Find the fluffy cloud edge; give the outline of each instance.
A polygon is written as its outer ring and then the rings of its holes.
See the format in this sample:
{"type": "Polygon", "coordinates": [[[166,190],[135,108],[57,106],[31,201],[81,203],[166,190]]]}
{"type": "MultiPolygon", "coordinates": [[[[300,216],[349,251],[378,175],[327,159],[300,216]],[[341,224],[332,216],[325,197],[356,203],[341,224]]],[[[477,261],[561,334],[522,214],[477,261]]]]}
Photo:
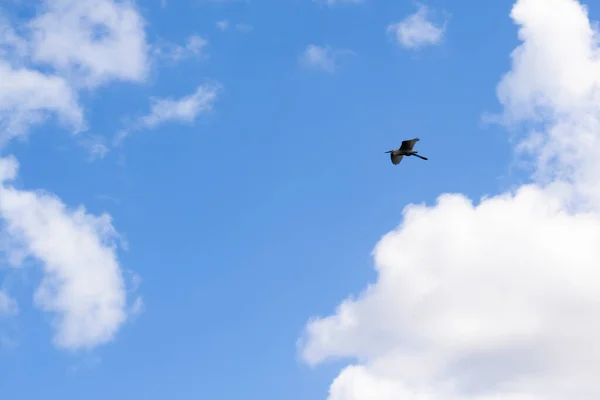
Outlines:
{"type": "Polygon", "coordinates": [[[596,156],[600,151],[600,61],[596,32],[587,15],[587,9],[575,0],[517,0],[510,15],[519,26],[520,45],[512,54],[512,69],[503,77],[496,94],[504,107],[504,120],[538,127],[524,139],[536,159],[537,172],[543,172],[544,180],[534,174],[534,181],[513,192],[485,198],[475,205],[462,194],[442,194],[434,206],[406,206],[402,223],[378,242],[373,252],[378,278],[356,298],[351,297],[342,302],[331,316],[310,319],[298,347],[305,362],[318,364],[332,358],[353,360],[330,385],[329,400],[389,399],[472,400],[596,399],[600,394],[597,378],[600,353],[593,344],[600,331],[595,317],[600,311],[600,250],[599,163],[596,156]]]}
{"type": "Polygon", "coordinates": [[[4,250],[10,257],[12,252],[19,253],[13,258],[19,260],[30,257],[40,262],[44,274],[43,279],[34,296],[35,304],[42,310],[53,314],[54,343],[57,347],[72,350],[93,348],[111,342],[128,318],[125,282],[117,254],[117,243],[119,236],[108,213],[97,216],[88,213],[82,206],[71,210],[57,196],[40,191],[27,191],[14,188],[9,183],[17,177],[18,163],[14,156],[0,158],[0,217],[3,223],[2,234],[9,237],[10,246],[4,250]]]}

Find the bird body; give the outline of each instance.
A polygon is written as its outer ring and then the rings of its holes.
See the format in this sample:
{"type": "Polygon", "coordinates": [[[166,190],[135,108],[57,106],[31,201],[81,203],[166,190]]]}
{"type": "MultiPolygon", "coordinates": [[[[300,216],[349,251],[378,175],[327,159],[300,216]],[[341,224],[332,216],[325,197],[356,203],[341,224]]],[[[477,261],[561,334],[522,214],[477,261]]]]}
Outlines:
{"type": "Polygon", "coordinates": [[[403,141],[401,145],[398,149],[391,150],[386,152],[390,154],[391,161],[394,165],[398,165],[402,160],[406,156],[415,156],[419,158],[425,160],[429,159],[416,153],[419,151],[413,150],[414,145],[421,139],[415,137],[414,139],[408,140],[403,141]]]}

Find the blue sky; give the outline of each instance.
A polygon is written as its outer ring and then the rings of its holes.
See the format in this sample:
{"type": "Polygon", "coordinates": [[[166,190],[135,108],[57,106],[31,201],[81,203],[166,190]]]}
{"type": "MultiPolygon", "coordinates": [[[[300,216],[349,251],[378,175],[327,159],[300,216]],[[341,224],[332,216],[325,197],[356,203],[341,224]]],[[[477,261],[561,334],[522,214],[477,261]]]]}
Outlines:
{"type": "MultiPolygon", "coordinates": [[[[182,1],[122,3],[115,0],[43,0],[34,7],[11,1],[0,8],[0,31],[0,137],[4,141],[0,162],[3,266],[0,272],[0,386],[5,398],[120,399],[318,399],[345,400],[398,398],[400,392],[344,391],[331,385],[350,362],[378,373],[383,350],[357,339],[360,333],[342,334],[339,304],[344,298],[359,296],[352,311],[361,325],[370,326],[361,313],[379,315],[377,309],[361,308],[361,292],[372,282],[383,286],[388,258],[382,236],[398,227],[408,204],[426,204],[436,216],[438,195],[457,192],[473,200],[509,192],[532,179],[542,192],[546,185],[516,163],[513,135],[538,118],[518,115],[538,92],[560,104],[572,102],[568,78],[553,84],[530,78],[544,75],[544,62],[555,53],[543,48],[520,64],[511,62],[511,52],[526,39],[538,44],[535,10],[540,1],[372,1],[321,4],[310,0],[276,1],[182,1]],[[430,161],[408,158],[395,168],[384,152],[415,136],[421,139],[416,148],[430,161]],[[116,39],[86,39],[95,17],[116,39]],[[515,116],[517,127],[484,123],[484,114],[515,116]],[[533,34],[518,38],[518,28],[530,24],[533,34]],[[332,312],[339,326],[319,325],[332,312]],[[499,82],[506,82],[504,99],[497,91],[499,82]],[[424,17],[409,26],[411,14],[424,17]],[[339,344],[322,344],[338,335],[339,344]],[[401,28],[412,34],[401,40],[401,28]]],[[[557,15],[573,13],[573,26],[582,21],[577,1],[551,0],[557,15]]],[[[563,160],[549,172],[554,183],[572,165],[563,160]]],[[[430,253],[441,254],[454,245],[443,235],[430,253]]],[[[540,171],[540,156],[554,147],[537,144],[532,165],[540,171]]],[[[373,322],[372,330],[399,338],[396,330],[373,322]]],[[[498,251],[506,246],[510,233],[490,239],[498,251]]],[[[590,166],[573,185],[588,188],[590,166]]],[[[404,238],[397,248],[426,250],[404,238]]],[[[462,217],[455,217],[456,231],[461,232],[462,217]]],[[[505,222],[518,212],[506,210],[505,222]]],[[[521,393],[540,394],[530,387],[521,393]]]]}

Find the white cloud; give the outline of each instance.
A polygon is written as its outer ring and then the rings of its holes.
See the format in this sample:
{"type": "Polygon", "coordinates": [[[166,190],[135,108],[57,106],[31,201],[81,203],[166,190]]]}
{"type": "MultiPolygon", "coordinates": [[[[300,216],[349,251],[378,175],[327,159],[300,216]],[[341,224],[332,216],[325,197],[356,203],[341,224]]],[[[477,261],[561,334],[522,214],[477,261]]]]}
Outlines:
{"type": "Polygon", "coordinates": [[[18,171],[18,164],[17,160],[13,157],[5,157],[0,159],[0,183],[6,181],[15,179],[18,171]]]}
{"type": "Polygon", "coordinates": [[[15,58],[21,58],[27,56],[29,49],[29,43],[16,33],[5,16],[0,13],[0,59],[15,58]]]}
{"type": "Polygon", "coordinates": [[[16,252],[24,251],[43,265],[44,279],[35,294],[35,304],[43,310],[54,314],[55,344],[60,347],[70,349],[91,348],[111,340],[127,318],[125,285],[116,252],[116,242],[118,235],[113,226],[109,215],[104,214],[97,217],[86,212],[83,206],[73,210],[67,208],[56,196],[42,192],[19,190],[9,185],[8,181],[15,178],[18,165],[14,157],[0,158],[0,216],[4,223],[3,234],[10,236],[16,252]]]}
{"type": "Polygon", "coordinates": [[[85,134],[80,137],[78,141],[81,146],[88,150],[88,161],[92,162],[98,159],[102,159],[108,154],[109,150],[106,140],[103,136],[95,135],[85,134]]]}
{"type": "Polygon", "coordinates": [[[197,55],[201,53],[201,52],[208,43],[209,42],[205,39],[197,35],[192,35],[187,39],[186,46],[185,45],[186,50],[195,55],[197,55]]]}
{"type": "Polygon", "coordinates": [[[441,25],[437,25],[429,19],[429,9],[424,5],[419,5],[418,10],[401,21],[396,23],[390,24],[387,28],[388,33],[393,34],[400,45],[407,48],[414,49],[420,48],[429,45],[436,45],[441,41],[445,32],[446,24],[441,25]]]}
{"type": "MultiPolygon", "coordinates": [[[[238,23],[234,25],[235,30],[245,34],[249,33],[254,29],[252,25],[244,23],[238,23]]],[[[226,20],[217,21],[216,26],[220,31],[224,32],[228,30],[231,26],[231,24],[229,20],[225,19],[226,20]]]]}
{"type": "Polygon", "coordinates": [[[331,316],[310,320],[300,345],[305,361],[315,364],[330,358],[354,358],[356,363],[343,369],[330,388],[329,400],[388,399],[469,400],[561,400],[569,398],[588,400],[600,398],[600,347],[594,345],[600,335],[600,246],[600,165],[596,159],[600,151],[600,49],[585,9],[575,0],[517,0],[510,17],[520,26],[519,37],[523,42],[512,55],[512,68],[498,86],[498,96],[504,107],[506,121],[529,124],[537,121],[537,133],[543,140],[529,142],[538,169],[533,182],[513,192],[483,199],[477,206],[460,194],[444,194],[434,206],[416,205],[406,207],[402,224],[382,238],[373,251],[378,277],[359,297],[346,299],[331,316]]]}
{"type": "Polygon", "coordinates": [[[162,123],[172,121],[178,121],[190,123],[194,121],[198,114],[213,110],[213,105],[219,90],[219,85],[199,85],[193,94],[177,99],[167,98],[151,98],[151,109],[149,114],[140,119],[141,125],[146,128],[153,128],[162,123]]]}
{"type": "Polygon", "coordinates": [[[597,183],[600,169],[600,159],[595,151],[600,150],[600,119],[597,114],[600,101],[600,49],[598,45],[598,31],[593,28],[588,19],[586,9],[577,2],[552,0],[543,14],[536,16],[534,8],[540,3],[530,0],[518,2],[512,11],[512,18],[520,25],[519,38],[525,42],[512,53],[513,67],[498,86],[498,96],[505,109],[504,120],[510,123],[526,119],[538,123],[539,128],[526,137],[521,147],[534,155],[537,169],[536,178],[545,181],[560,179],[572,181],[584,198],[593,203],[600,199],[600,187],[597,183]],[[541,135],[543,128],[546,134],[541,135]]]}
{"type": "Polygon", "coordinates": [[[301,62],[308,67],[322,69],[329,72],[334,72],[335,68],[335,61],[333,53],[331,49],[327,47],[323,47],[315,45],[308,45],[304,52],[302,53],[301,58],[301,62]]]}
{"type": "Polygon", "coordinates": [[[348,50],[335,50],[327,46],[318,46],[310,43],[300,56],[300,63],[308,68],[324,70],[330,73],[335,73],[338,57],[345,54],[353,54],[353,52],[348,50]]]}
{"type": "MultiPolygon", "coordinates": [[[[50,116],[56,116],[61,123],[76,133],[86,129],[83,109],[78,101],[78,90],[92,88],[113,81],[140,82],[147,77],[149,64],[143,21],[131,2],[121,2],[110,0],[48,0],[43,2],[37,14],[17,33],[0,14],[0,147],[16,137],[25,135],[32,125],[41,123],[50,116]]],[[[56,196],[42,192],[18,190],[7,183],[17,176],[18,165],[14,157],[0,158],[0,194],[1,248],[10,264],[17,266],[29,257],[36,259],[43,266],[44,278],[35,295],[35,304],[43,310],[54,314],[55,344],[68,349],[90,348],[111,341],[128,316],[122,272],[117,259],[115,240],[119,238],[108,215],[95,216],[87,213],[83,207],[68,209],[56,196]]],[[[81,139],[82,143],[90,148],[91,157],[103,157],[108,149],[98,138],[90,136],[89,140],[81,139]]],[[[6,293],[0,292],[0,310],[11,312],[16,310],[6,293]]],[[[187,43],[187,51],[199,53],[204,43],[193,36],[187,43]]],[[[138,313],[142,303],[140,298],[131,310],[138,313]]]]}
{"type": "Polygon", "coordinates": [[[85,128],[85,124],[82,109],[78,102],[77,95],[63,78],[51,75],[46,75],[37,71],[24,68],[14,69],[6,63],[0,60],[0,126],[3,130],[0,134],[0,145],[5,145],[11,138],[25,134],[32,125],[40,123],[47,117],[54,114],[58,116],[59,120],[76,132],[85,128]]]}
{"type": "Polygon", "coordinates": [[[137,316],[141,314],[144,311],[145,307],[144,303],[141,297],[137,297],[131,308],[130,314],[133,316],[137,316]]]}
{"type": "Polygon", "coordinates": [[[28,23],[32,33],[32,56],[35,61],[48,64],[60,71],[79,84],[94,86],[112,80],[117,80],[138,82],[144,80],[148,73],[147,45],[145,40],[144,21],[131,2],[117,2],[113,0],[45,0],[43,4],[43,12],[28,23]]]}
{"type": "Polygon", "coordinates": [[[190,57],[203,57],[205,48],[209,45],[208,40],[198,35],[191,35],[186,40],[185,45],[176,45],[168,43],[161,46],[155,46],[154,51],[154,55],[174,62],[179,62],[190,57]]]}
{"type": "Polygon", "coordinates": [[[16,33],[4,17],[0,16],[0,147],[16,136],[24,136],[32,126],[40,123],[51,116],[57,116],[60,122],[75,134],[86,129],[84,112],[79,103],[77,90],[83,87],[92,87],[115,80],[140,82],[147,76],[149,65],[143,20],[130,2],[116,2],[112,0],[44,0],[37,14],[16,33]]]}
{"type": "Polygon", "coordinates": [[[119,144],[130,134],[134,131],[145,129],[152,129],[164,123],[171,122],[176,122],[191,123],[195,121],[199,114],[211,112],[213,109],[213,105],[222,87],[217,83],[211,83],[209,84],[199,85],[193,93],[178,99],[168,98],[151,98],[151,103],[150,112],[146,115],[139,118],[134,122],[132,127],[118,132],[114,141],[115,146],[119,144]]]}
{"type": "Polygon", "coordinates": [[[78,102],[77,94],[64,78],[49,73],[45,74],[25,66],[23,60],[27,57],[29,50],[29,43],[17,34],[0,13],[0,148],[13,138],[25,134],[31,126],[41,122],[51,115],[57,115],[62,123],[69,127],[75,132],[81,131],[84,127],[83,111],[78,102]]]}
{"type": "Polygon", "coordinates": [[[217,28],[222,31],[226,31],[229,27],[230,24],[228,20],[221,20],[216,23],[217,28]]]}

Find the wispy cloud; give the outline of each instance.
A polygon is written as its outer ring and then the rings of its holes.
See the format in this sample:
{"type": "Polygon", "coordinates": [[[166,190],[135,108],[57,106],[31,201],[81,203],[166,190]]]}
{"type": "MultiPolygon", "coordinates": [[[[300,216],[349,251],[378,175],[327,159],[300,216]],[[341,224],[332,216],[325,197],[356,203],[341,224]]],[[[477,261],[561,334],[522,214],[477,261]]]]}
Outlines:
{"type": "Polygon", "coordinates": [[[109,148],[106,143],[106,139],[102,136],[96,135],[85,135],[78,139],[78,143],[82,146],[89,151],[88,160],[93,161],[104,158],[109,152],[109,148]]]}
{"type": "Polygon", "coordinates": [[[209,43],[208,40],[199,35],[195,34],[188,37],[184,45],[180,45],[166,42],[162,42],[154,46],[153,51],[154,56],[175,63],[180,62],[191,57],[201,57],[205,56],[205,50],[209,43]]]}
{"type": "Polygon", "coordinates": [[[222,31],[226,31],[229,27],[230,26],[230,22],[227,20],[221,20],[216,23],[217,28],[222,31]]]}
{"type": "Polygon", "coordinates": [[[0,317],[14,316],[18,314],[19,310],[16,300],[11,297],[4,291],[0,290],[0,317]]]}
{"type": "Polygon", "coordinates": [[[208,83],[210,84],[199,85],[195,91],[191,94],[177,99],[171,98],[151,98],[150,113],[135,120],[130,128],[120,131],[117,135],[114,142],[117,146],[132,132],[144,129],[152,129],[164,123],[171,122],[193,123],[199,114],[209,112],[213,110],[213,105],[221,89],[221,85],[217,83],[208,83]]]}
{"type": "Polygon", "coordinates": [[[324,70],[330,73],[336,72],[338,57],[342,55],[349,55],[356,54],[352,51],[348,50],[335,50],[328,46],[321,46],[309,44],[300,56],[300,60],[301,64],[308,68],[324,70]]]}
{"type": "Polygon", "coordinates": [[[216,98],[219,86],[213,85],[206,86],[200,85],[193,94],[178,99],[166,98],[155,98],[151,99],[151,109],[149,114],[139,119],[141,124],[144,128],[153,128],[160,124],[171,121],[191,122],[195,120],[198,114],[212,110],[214,101],[216,98]]]}
{"type": "MultiPolygon", "coordinates": [[[[236,30],[242,33],[250,33],[255,28],[251,25],[246,23],[237,23],[232,27],[236,30]]],[[[232,26],[231,22],[229,20],[225,19],[226,20],[221,20],[216,22],[216,27],[223,32],[229,30],[232,26]]]]}

